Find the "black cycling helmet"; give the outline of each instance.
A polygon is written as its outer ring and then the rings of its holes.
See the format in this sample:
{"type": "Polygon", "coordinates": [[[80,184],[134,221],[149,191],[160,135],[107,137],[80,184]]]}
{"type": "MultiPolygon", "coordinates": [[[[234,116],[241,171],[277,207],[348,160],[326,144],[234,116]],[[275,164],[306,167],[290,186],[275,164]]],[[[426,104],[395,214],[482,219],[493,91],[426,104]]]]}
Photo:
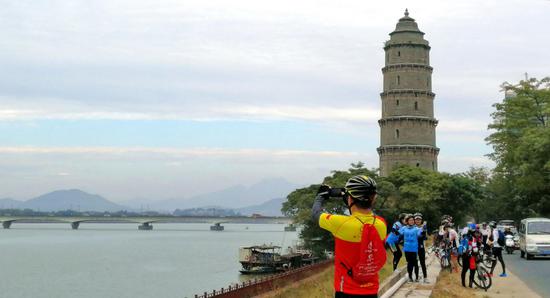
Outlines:
{"type": "Polygon", "coordinates": [[[346,193],[350,195],[354,200],[364,201],[368,201],[372,199],[372,195],[376,193],[376,182],[371,178],[367,176],[363,175],[357,175],[350,178],[347,182],[345,186],[346,193]]]}

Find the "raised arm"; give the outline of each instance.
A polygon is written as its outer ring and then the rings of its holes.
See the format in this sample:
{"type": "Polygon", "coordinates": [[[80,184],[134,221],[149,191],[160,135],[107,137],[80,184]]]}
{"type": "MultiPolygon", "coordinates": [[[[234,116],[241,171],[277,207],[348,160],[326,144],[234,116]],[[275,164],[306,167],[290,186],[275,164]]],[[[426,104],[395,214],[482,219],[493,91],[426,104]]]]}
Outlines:
{"type": "Polygon", "coordinates": [[[312,208],[312,220],[317,224],[319,224],[319,220],[322,213],[322,206],[323,202],[327,199],[329,194],[330,188],[328,185],[321,185],[315,198],[314,201],[312,208]]]}

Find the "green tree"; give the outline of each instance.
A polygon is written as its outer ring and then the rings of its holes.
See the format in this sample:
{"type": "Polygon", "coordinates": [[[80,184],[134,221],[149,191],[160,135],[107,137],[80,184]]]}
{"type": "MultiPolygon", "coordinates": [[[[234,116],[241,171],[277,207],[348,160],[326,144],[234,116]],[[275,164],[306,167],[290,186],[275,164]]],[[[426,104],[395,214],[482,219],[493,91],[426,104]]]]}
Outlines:
{"type": "Polygon", "coordinates": [[[470,214],[474,218],[476,222],[486,222],[494,219],[494,215],[502,208],[499,203],[501,201],[496,201],[490,187],[493,185],[492,181],[491,172],[488,168],[482,167],[471,167],[464,175],[470,179],[476,184],[478,188],[476,197],[474,199],[474,206],[470,214]]]}
{"type": "MultiPolygon", "coordinates": [[[[335,187],[343,187],[348,179],[354,175],[367,175],[376,179],[378,196],[373,209],[375,213],[385,218],[389,226],[395,220],[400,212],[422,212],[432,229],[438,225],[440,217],[444,214],[449,214],[459,221],[470,214],[475,204],[483,194],[483,184],[465,174],[454,174],[440,173],[416,167],[406,166],[401,166],[393,170],[389,177],[378,177],[374,170],[365,169],[363,163],[352,164],[352,167],[346,171],[333,171],[331,176],[325,177],[322,183],[335,187]]],[[[311,218],[311,208],[320,183],[303,188],[298,189],[289,194],[282,210],[285,215],[293,217],[295,222],[304,225],[300,236],[304,241],[305,245],[317,255],[322,255],[324,250],[332,250],[334,246],[334,240],[330,233],[320,228],[311,218]]],[[[325,211],[334,214],[344,214],[347,210],[341,199],[332,199],[324,203],[325,211]]]]}
{"type": "Polygon", "coordinates": [[[387,180],[394,186],[395,192],[388,197],[389,202],[387,206],[395,214],[402,212],[414,213],[415,212],[421,212],[427,221],[431,229],[436,228],[442,215],[447,214],[452,215],[457,223],[462,223],[467,216],[471,215],[473,209],[478,198],[482,197],[483,190],[483,186],[465,174],[456,174],[440,173],[416,167],[402,165],[392,171],[387,180]]]}
{"type": "MultiPolygon", "coordinates": [[[[319,227],[317,222],[313,222],[311,215],[311,210],[315,196],[321,184],[313,184],[307,187],[298,189],[290,193],[287,197],[287,201],[283,203],[282,212],[287,216],[292,217],[295,223],[301,224],[303,228],[300,233],[300,238],[303,239],[306,247],[312,250],[315,255],[322,256],[325,250],[333,251],[334,245],[334,241],[332,235],[319,227]]],[[[365,168],[363,162],[352,163],[350,168],[346,171],[332,171],[332,175],[324,178],[322,184],[326,184],[335,187],[343,187],[348,179],[355,175],[366,175],[375,178],[376,180],[377,176],[374,170],[370,170],[365,168]]],[[[334,198],[325,202],[323,206],[326,212],[337,214],[344,214],[347,209],[342,200],[334,198]]]]}
{"type": "Polygon", "coordinates": [[[515,85],[504,83],[502,87],[506,92],[512,96],[505,98],[502,102],[494,104],[495,110],[492,114],[493,123],[488,126],[494,132],[485,140],[493,146],[494,152],[489,155],[496,163],[493,180],[490,188],[493,192],[496,205],[501,207],[501,213],[496,216],[512,216],[515,220],[527,216],[549,216],[550,210],[550,77],[540,80],[533,78],[522,81],[515,85]]]}

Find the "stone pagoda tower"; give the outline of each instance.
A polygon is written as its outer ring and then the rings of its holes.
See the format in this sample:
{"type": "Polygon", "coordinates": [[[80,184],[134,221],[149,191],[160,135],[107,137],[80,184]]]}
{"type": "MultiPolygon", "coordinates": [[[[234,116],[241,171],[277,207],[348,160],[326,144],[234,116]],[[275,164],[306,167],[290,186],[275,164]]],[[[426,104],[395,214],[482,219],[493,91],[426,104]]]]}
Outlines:
{"type": "Polygon", "coordinates": [[[380,146],[377,150],[380,158],[380,175],[385,176],[389,175],[393,167],[400,164],[405,164],[437,171],[437,157],[440,149],[436,147],[436,136],[435,129],[438,122],[434,117],[434,99],[435,95],[432,91],[431,76],[433,68],[429,64],[429,42],[424,39],[424,33],[420,31],[414,19],[409,16],[408,10],[405,10],[405,15],[399,20],[394,31],[390,33],[390,40],[385,43],[385,66],[382,70],[383,76],[383,90],[381,94],[382,108],[382,118],[378,121],[381,131],[381,141],[380,146]]]}

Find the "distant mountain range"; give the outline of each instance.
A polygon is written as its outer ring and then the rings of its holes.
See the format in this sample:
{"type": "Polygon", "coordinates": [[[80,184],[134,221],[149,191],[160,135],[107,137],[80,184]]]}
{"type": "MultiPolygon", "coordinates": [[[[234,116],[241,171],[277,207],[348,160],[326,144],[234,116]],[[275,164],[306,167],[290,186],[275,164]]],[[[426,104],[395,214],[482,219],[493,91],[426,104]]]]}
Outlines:
{"type": "Polygon", "coordinates": [[[247,216],[254,214],[260,214],[266,216],[282,216],[281,209],[283,203],[287,200],[284,198],[275,198],[261,204],[252,206],[235,209],[236,212],[247,216]]]}
{"type": "Polygon", "coordinates": [[[218,191],[195,196],[185,199],[173,199],[158,201],[143,199],[129,201],[119,204],[112,202],[98,195],[93,195],[77,189],[54,191],[26,201],[19,201],[8,198],[0,199],[0,209],[30,209],[47,212],[65,210],[111,212],[122,210],[143,211],[156,211],[170,213],[177,209],[182,210],[197,208],[209,208],[231,210],[243,215],[260,214],[268,216],[278,216],[282,215],[280,211],[286,196],[298,186],[280,178],[262,181],[249,187],[238,185],[218,191]]]}
{"type": "Polygon", "coordinates": [[[59,190],[48,193],[26,201],[18,201],[10,199],[6,199],[0,200],[0,208],[30,209],[38,211],[43,211],[47,212],[65,210],[88,211],[117,211],[127,209],[127,208],[112,202],[98,195],[93,195],[77,189],[73,189],[69,190],[59,190]]]}
{"type": "Polygon", "coordinates": [[[24,202],[7,198],[2,198],[4,199],[0,199],[0,209],[18,209],[24,202]]]}
{"type": "Polygon", "coordinates": [[[275,178],[261,181],[249,187],[239,185],[228,188],[222,190],[186,198],[172,199],[154,202],[151,202],[149,206],[151,210],[170,211],[177,209],[185,209],[202,207],[207,206],[213,206],[225,208],[236,209],[261,204],[269,200],[277,198],[284,198],[299,186],[291,183],[281,178],[275,178]]]}

